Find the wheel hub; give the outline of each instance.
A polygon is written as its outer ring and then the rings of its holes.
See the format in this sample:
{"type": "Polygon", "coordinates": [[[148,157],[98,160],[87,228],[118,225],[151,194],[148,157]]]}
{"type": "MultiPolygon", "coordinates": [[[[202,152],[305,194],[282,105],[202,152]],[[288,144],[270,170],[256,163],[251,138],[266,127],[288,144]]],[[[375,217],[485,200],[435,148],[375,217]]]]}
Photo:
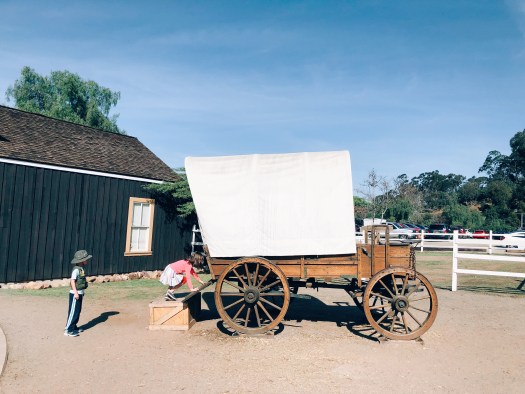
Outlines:
{"type": "Polygon", "coordinates": [[[395,297],[392,303],[393,309],[394,309],[399,312],[403,312],[407,310],[409,307],[409,301],[407,297],[403,296],[397,296],[399,297],[395,297]]]}
{"type": "Polygon", "coordinates": [[[258,289],[254,287],[250,286],[245,290],[244,297],[246,303],[250,304],[254,304],[259,300],[259,296],[260,294],[258,289]]]}

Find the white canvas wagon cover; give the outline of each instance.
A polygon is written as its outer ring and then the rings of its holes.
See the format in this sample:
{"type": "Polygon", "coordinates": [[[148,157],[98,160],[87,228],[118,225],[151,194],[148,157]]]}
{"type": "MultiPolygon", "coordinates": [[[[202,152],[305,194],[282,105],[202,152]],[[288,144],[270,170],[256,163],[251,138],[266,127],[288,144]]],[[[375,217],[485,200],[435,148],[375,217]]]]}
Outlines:
{"type": "Polygon", "coordinates": [[[349,254],[356,252],[355,229],[350,156],[348,151],[278,154],[263,154],[215,157],[186,157],[185,167],[198,218],[203,241],[208,247],[211,257],[274,256],[287,256],[349,254]]]}

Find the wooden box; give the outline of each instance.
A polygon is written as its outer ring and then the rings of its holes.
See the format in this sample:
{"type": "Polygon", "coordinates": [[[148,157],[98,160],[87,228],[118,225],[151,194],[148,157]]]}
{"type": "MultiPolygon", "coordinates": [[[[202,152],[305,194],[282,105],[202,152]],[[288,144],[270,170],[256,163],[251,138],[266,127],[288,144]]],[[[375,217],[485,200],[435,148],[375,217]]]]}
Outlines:
{"type": "Polygon", "coordinates": [[[189,330],[195,323],[201,310],[201,292],[196,292],[178,301],[166,301],[163,297],[153,301],[149,305],[149,330],[189,330]]]}

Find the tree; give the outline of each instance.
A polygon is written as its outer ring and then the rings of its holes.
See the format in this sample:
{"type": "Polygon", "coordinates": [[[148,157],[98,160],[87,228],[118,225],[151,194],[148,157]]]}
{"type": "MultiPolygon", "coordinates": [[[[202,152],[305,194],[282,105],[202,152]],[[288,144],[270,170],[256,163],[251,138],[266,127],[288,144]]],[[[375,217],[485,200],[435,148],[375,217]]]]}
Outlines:
{"type": "Polygon", "coordinates": [[[167,212],[171,219],[178,217],[189,222],[196,222],[196,212],[185,170],[185,168],[177,168],[175,170],[179,176],[179,180],[172,182],[167,182],[160,184],[149,184],[144,188],[151,193],[155,199],[164,209],[167,212]]]}
{"type": "Polygon", "coordinates": [[[475,177],[471,177],[459,188],[458,193],[458,202],[467,205],[474,205],[481,201],[482,197],[482,186],[486,184],[488,178],[482,177],[477,178],[475,177]]]}
{"type": "Polygon", "coordinates": [[[442,217],[444,221],[452,225],[457,226],[461,226],[467,228],[476,229],[482,227],[485,219],[481,212],[473,207],[469,207],[457,203],[453,203],[446,206],[443,210],[442,217]]]}
{"type": "Polygon", "coordinates": [[[465,180],[465,176],[453,174],[444,175],[439,173],[439,171],[433,171],[420,174],[418,177],[412,178],[411,184],[418,188],[424,194],[424,198],[428,208],[433,209],[438,209],[443,207],[446,205],[455,201],[457,197],[456,193],[465,180]]]}
{"type": "Polygon", "coordinates": [[[391,203],[393,197],[390,182],[385,177],[379,176],[373,168],[369,173],[367,179],[362,184],[363,188],[358,191],[368,203],[367,207],[368,215],[371,215],[373,219],[377,215],[381,215],[382,220],[391,203]]]}
{"type": "Polygon", "coordinates": [[[116,124],[118,114],[110,116],[109,112],[117,103],[120,98],[120,92],[114,92],[90,80],[86,81],[82,79],[76,74],[66,71],[52,71],[49,77],[40,75],[27,66],[22,69],[20,79],[16,80],[13,86],[7,87],[6,96],[8,101],[13,100],[16,108],[30,112],[36,113],[112,132],[126,134],[116,124]]]}
{"type": "Polygon", "coordinates": [[[511,154],[507,156],[502,154],[498,151],[491,151],[485,160],[484,164],[479,169],[480,172],[486,172],[492,178],[506,178],[514,182],[521,182],[525,181],[525,130],[516,133],[510,140],[511,154]]]}

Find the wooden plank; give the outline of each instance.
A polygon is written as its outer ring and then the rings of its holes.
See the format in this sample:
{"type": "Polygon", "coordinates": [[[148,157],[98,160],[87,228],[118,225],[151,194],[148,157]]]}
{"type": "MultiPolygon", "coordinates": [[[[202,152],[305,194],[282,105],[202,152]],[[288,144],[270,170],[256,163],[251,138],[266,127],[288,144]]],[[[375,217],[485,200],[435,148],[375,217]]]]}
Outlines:
{"type": "Polygon", "coordinates": [[[14,165],[0,163],[3,176],[0,192],[0,229],[3,231],[0,231],[0,252],[0,282],[8,282],[8,256],[10,249],[9,239],[11,230],[12,205],[16,171],[16,166],[14,165]]]}
{"type": "Polygon", "coordinates": [[[75,227],[74,222],[75,214],[74,210],[75,206],[75,202],[79,191],[76,189],[77,175],[79,174],[69,173],[66,187],[67,189],[67,201],[63,207],[65,211],[64,228],[65,234],[64,236],[62,265],[62,277],[66,277],[69,276],[69,270],[71,267],[69,266],[70,260],[76,250],[72,244],[73,235],[75,227]]]}
{"type": "Polygon", "coordinates": [[[36,276],[42,279],[46,279],[44,272],[44,268],[47,258],[46,253],[47,233],[49,217],[49,207],[51,190],[52,174],[53,170],[43,170],[42,190],[41,201],[41,211],[39,219],[39,236],[37,242],[37,250],[39,251],[36,255],[36,266],[35,268],[36,276]]]}
{"type": "Polygon", "coordinates": [[[69,256],[65,249],[66,227],[67,209],[68,201],[70,197],[69,184],[71,173],[63,171],[58,171],[58,188],[57,203],[56,224],[55,237],[53,249],[54,250],[53,263],[53,277],[62,276],[66,273],[69,277],[69,267],[67,265],[70,261],[71,256],[69,256]]]}
{"type": "Polygon", "coordinates": [[[38,247],[38,243],[41,233],[40,225],[42,209],[42,197],[44,186],[44,174],[45,170],[40,168],[35,168],[35,183],[33,195],[33,211],[31,227],[31,240],[29,250],[28,264],[30,268],[30,272],[35,280],[42,280],[41,272],[42,272],[37,263],[38,247]]]}
{"type": "Polygon", "coordinates": [[[34,280],[34,267],[30,267],[28,263],[31,240],[31,227],[33,219],[34,209],[33,205],[34,203],[35,172],[35,168],[30,167],[26,167],[23,185],[22,204],[20,220],[20,229],[18,243],[17,268],[16,281],[19,282],[34,280]]]}
{"type": "Polygon", "coordinates": [[[59,207],[60,182],[59,171],[50,171],[51,175],[51,179],[50,186],[48,216],[49,216],[47,224],[45,249],[44,272],[44,278],[47,279],[56,277],[60,275],[62,271],[61,267],[57,267],[56,270],[54,264],[56,251],[55,248],[55,240],[57,228],[57,215],[59,207]]]}
{"type": "Polygon", "coordinates": [[[18,252],[21,224],[23,195],[25,172],[25,166],[16,166],[14,184],[11,216],[10,233],[8,244],[9,248],[7,259],[7,281],[17,281],[18,252]]]}
{"type": "Polygon", "coordinates": [[[113,273],[118,273],[118,258],[116,254],[118,250],[115,242],[116,232],[120,230],[116,227],[116,223],[118,191],[118,179],[110,178],[108,186],[108,194],[106,202],[108,211],[106,217],[106,223],[107,229],[104,246],[104,256],[106,256],[109,261],[109,270],[113,273]]]}

